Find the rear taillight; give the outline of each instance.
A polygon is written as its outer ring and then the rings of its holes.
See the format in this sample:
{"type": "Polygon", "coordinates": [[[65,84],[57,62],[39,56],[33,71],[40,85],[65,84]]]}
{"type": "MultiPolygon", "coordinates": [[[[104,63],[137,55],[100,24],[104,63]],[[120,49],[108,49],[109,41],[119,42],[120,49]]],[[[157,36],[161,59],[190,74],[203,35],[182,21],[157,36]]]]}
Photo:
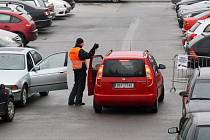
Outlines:
{"type": "Polygon", "coordinates": [[[197,60],[198,58],[197,54],[195,52],[192,48],[189,48],[189,54],[192,59],[197,60]]]}
{"type": "Polygon", "coordinates": [[[100,86],[101,85],[101,81],[103,72],[103,65],[100,65],[100,66],[97,73],[96,81],[96,85],[100,86]]]}
{"type": "Polygon", "coordinates": [[[31,27],[31,24],[26,24],[25,26],[27,27],[31,27]]]}
{"type": "Polygon", "coordinates": [[[190,40],[190,41],[196,37],[198,35],[196,34],[191,34],[189,38],[190,40]]]}
{"type": "Polygon", "coordinates": [[[49,16],[50,14],[48,10],[44,12],[45,17],[46,16],[49,16]]]}
{"type": "Polygon", "coordinates": [[[145,67],[146,72],[147,82],[148,87],[150,87],[153,83],[152,72],[149,66],[147,64],[145,67]]]}

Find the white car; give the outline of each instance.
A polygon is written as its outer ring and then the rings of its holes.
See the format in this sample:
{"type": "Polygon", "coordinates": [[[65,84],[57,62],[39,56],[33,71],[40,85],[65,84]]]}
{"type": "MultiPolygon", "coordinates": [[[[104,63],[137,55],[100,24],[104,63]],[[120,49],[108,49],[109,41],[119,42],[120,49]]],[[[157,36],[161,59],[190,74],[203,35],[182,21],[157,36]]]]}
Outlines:
{"type": "Polygon", "coordinates": [[[68,52],[63,52],[57,53],[50,55],[43,60],[42,57],[37,50],[29,48],[11,47],[2,47],[0,50],[0,83],[5,85],[6,87],[11,89],[15,101],[19,103],[21,106],[25,106],[28,98],[37,93],[38,93],[42,96],[47,96],[50,91],[56,90],[67,89],[68,88],[67,83],[67,70],[68,52]]]}
{"type": "Polygon", "coordinates": [[[23,47],[23,43],[22,40],[19,35],[15,34],[15,33],[0,29],[0,47],[12,47],[16,46],[19,47],[23,47]]]}
{"type": "Polygon", "coordinates": [[[55,15],[57,17],[65,16],[69,15],[71,10],[71,6],[68,2],[61,0],[48,0],[48,2],[53,3],[54,7],[55,15]]]}

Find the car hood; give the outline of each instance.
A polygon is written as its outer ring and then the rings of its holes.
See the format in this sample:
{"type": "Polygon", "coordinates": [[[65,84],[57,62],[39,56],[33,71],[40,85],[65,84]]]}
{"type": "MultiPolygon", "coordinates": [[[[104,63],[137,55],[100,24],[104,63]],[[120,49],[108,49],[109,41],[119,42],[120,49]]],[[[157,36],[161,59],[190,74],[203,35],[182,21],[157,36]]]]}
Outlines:
{"type": "Polygon", "coordinates": [[[18,81],[22,79],[26,74],[25,70],[0,70],[0,78],[1,76],[0,81],[1,84],[9,85],[13,85],[18,83],[18,81]]]}
{"type": "Polygon", "coordinates": [[[187,105],[186,112],[187,110],[187,113],[203,112],[209,112],[210,110],[210,106],[209,108],[210,104],[210,100],[191,100],[187,105]]]}

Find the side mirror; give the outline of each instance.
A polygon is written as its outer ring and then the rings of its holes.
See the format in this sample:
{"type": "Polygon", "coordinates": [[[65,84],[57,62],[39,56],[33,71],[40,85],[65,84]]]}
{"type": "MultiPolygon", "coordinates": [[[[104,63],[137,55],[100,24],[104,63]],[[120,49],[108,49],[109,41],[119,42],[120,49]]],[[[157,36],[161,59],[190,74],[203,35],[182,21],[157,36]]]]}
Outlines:
{"type": "Polygon", "coordinates": [[[173,128],[169,128],[168,131],[169,134],[174,134],[179,133],[178,127],[171,127],[173,128]]]}
{"type": "Polygon", "coordinates": [[[183,97],[188,97],[189,94],[187,93],[189,92],[183,91],[178,94],[183,97]]]}
{"type": "Polygon", "coordinates": [[[159,64],[158,70],[159,69],[166,69],[166,66],[162,64],[159,64]]]}
{"type": "Polygon", "coordinates": [[[36,72],[40,70],[40,66],[36,66],[31,70],[36,72]]]}

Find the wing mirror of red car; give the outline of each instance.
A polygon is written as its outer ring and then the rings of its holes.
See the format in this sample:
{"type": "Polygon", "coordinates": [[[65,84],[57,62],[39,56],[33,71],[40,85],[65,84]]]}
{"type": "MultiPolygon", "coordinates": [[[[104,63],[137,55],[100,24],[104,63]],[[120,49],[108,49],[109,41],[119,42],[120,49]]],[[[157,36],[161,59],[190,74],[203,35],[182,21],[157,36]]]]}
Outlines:
{"type": "Polygon", "coordinates": [[[162,64],[159,64],[158,70],[159,69],[166,69],[166,66],[162,64]]]}
{"type": "Polygon", "coordinates": [[[179,133],[179,131],[178,127],[171,127],[173,128],[169,128],[168,131],[169,134],[174,134],[179,133]]]}
{"type": "Polygon", "coordinates": [[[183,97],[188,97],[189,94],[187,93],[189,92],[183,91],[178,94],[183,97]]]}

